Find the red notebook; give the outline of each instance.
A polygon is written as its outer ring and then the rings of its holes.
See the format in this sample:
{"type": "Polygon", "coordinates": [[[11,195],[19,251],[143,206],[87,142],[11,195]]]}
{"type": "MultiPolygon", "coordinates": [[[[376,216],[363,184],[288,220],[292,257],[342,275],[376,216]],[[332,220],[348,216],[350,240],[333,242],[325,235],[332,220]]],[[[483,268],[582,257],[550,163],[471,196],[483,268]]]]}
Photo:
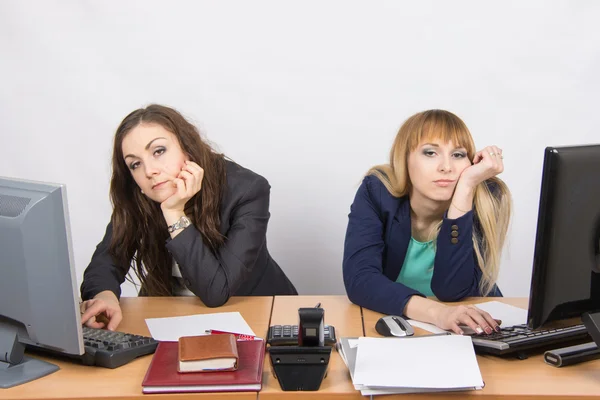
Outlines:
{"type": "Polygon", "coordinates": [[[265,340],[248,340],[246,341],[237,341],[239,359],[237,371],[211,372],[193,372],[181,373],[177,372],[178,360],[178,342],[160,342],[154,355],[142,384],[143,393],[203,392],[242,391],[260,391],[262,383],[263,360],[265,352],[265,340]]]}

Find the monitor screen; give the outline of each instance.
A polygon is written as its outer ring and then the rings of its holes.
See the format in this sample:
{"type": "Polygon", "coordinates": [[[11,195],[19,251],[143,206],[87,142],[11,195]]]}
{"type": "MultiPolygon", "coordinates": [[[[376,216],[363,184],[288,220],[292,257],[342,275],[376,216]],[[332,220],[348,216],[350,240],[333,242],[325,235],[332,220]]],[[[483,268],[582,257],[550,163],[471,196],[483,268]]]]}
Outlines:
{"type": "Polygon", "coordinates": [[[64,185],[35,182],[0,177],[0,387],[9,387],[35,379],[57,370],[56,366],[24,355],[25,344],[69,354],[83,354],[84,349],[69,224],[66,190],[64,185]]]}
{"type": "Polygon", "coordinates": [[[600,145],[567,147],[549,147],[545,150],[535,246],[528,316],[528,327],[535,329],[550,321],[581,316],[585,311],[600,310],[600,145]]]}

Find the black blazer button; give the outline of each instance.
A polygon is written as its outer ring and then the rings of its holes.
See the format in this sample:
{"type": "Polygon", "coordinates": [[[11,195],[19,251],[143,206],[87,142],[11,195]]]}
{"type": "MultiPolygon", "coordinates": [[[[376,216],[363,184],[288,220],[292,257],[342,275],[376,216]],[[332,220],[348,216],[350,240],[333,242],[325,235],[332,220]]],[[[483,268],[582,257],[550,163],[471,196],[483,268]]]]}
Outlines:
{"type": "Polygon", "coordinates": [[[453,230],[458,230],[458,226],[456,225],[452,225],[451,228],[453,230]]]}
{"type": "Polygon", "coordinates": [[[452,245],[453,244],[457,244],[458,243],[458,239],[455,237],[454,236],[451,240],[452,245]]]}
{"type": "Polygon", "coordinates": [[[458,237],[458,231],[455,230],[451,232],[451,236],[454,238],[458,237]]]}

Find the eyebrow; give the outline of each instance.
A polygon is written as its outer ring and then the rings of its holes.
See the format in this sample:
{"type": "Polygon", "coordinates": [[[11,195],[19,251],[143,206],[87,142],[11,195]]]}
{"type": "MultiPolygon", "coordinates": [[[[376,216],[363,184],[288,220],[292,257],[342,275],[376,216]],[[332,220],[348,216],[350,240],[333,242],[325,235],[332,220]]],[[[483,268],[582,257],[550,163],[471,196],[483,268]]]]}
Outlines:
{"type": "MultiPolygon", "coordinates": [[[[154,141],[161,139],[167,139],[163,137],[158,137],[152,140],[145,146],[145,150],[148,150],[154,141]]],[[[135,155],[129,154],[124,157],[124,159],[126,159],[131,157],[135,158],[135,155]]]]}
{"type": "MultiPolygon", "coordinates": [[[[433,143],[425,143],[420,147],[430,146],[438,148],[441,147],[437,144],[433,143]]],[[[466,151],[466,148],[461,146],[453,148],[453,152],[455,150],[459,150],[461,149],[466,151]]]]}

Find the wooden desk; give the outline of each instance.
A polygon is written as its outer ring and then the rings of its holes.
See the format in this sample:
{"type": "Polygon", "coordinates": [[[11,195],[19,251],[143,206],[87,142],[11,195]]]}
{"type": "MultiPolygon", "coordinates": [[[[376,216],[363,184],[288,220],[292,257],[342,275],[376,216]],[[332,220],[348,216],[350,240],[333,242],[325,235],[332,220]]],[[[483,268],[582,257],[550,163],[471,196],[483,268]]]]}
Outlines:
{"type": "MultiPolygon", "coordinates": [[[[184,400],[205,396],[218,398],[257,400],[257,393],[232,393],[180,394],[172,395],[164,394],[143,395],[141,384],[152,357],[148,356],[142,357],[116,369],[95,368],[82,366],[75,363],[54,358],[47,358],[36,356],[60,366],[61,370],[32,382],[8,389],[0,389],[0,399],[134,399],[163,399],[171,397],[184,400]]],[[[216,309],[205,307],[197,297],[160,297],[152,298],[139,298],[122,298],[121,302],[124,318],[118,330],[135,334],[150,335],[144,320],[150,318],[178,316],[224,312],[239,311],[256,334],[264,338],[267,332],[273,299],[272,297],[233,297],[223,306],[216,309]]]]}
{"type": "MultiPolygon", "coordinates": [[[[482,395],[492,399],[520,399],[525,398],[529,400],[540,399],[550,397],[554,399],[577,399],[595,396],[600,396],[600,360],[591,361],[576,365],[560,368],[553,367],[544,363],[542,354],[531,355],[527,360],[522,360],[478,354],[477,358],[485,385],[484,389],[480,391],[434,394],[424,394],[393,396],[386,396],[386,399],[391,398],[406,399],[413,398],[422,400],[429,398],[439,399],[448,397],[461,398],[474,395],[478,396],[482,395]]],[[[363,315],[366,336],[377,337],[381,336],[375,331],[375,323],[383,315],[363,308],[363,315]]],[[[463,302],[469,304],[497,300],[526,309],[528,305],[527,298],[476,298],[463,302]]],[[[416,334],[423,334],[428,333],[416,328],[416,334]]]]}
{"type": "MultiPolygon", "coordinates": [[[[327,374],[318,392],[283,392],[274,378],[267,357],[263,374],[263,390],[256,397],[256,393],[222,393],[159,395],[142,395],[141,384],[151,358],[147,356],[114,370],[87,367],[54,358],[46,359],[61,366],[61,370],[44,378],[14,388],[0,390],[0,399],[89,399],[159,399],[174,398],[187,400],[199,397],[257,400],[287,398],[304,398],[319,399],[346,398],[363,399],[359,391],[354,390],[348,371],[336,350],[333,350],[327,374]]],[[[373,326],[381,314],[351,304],[345,296],[276,296],[273,302],[273,297],[247,297],[233,298],[225,305],[217,309],[206,308],[197,298],[178,297],[174,298],[122,298],[124,320],[118,330],[139,334],[149,335],[144,318],[176,316],[205,313],[239,311],[257,335],[265,337],[269,324],[298,324],[297,308],[312,307],[320,301],[325,311],[325,323],[335,326],[337,337],[362,336],[378,336],[373,326]]],[[[480,391],[451,393],[404,395],[392,398],[410,399],[444,398],[451,397],[456,399],[470,396],[485,396],[490,399],[524,399],[533,400],[548,397],[555,399],[580,399],[600,395],[600,359],[564,368],[555,368],[545,364],[541,355],[537,354],[524,361],[511,358],[502,358],[491,356],[478,356],[478,361],[486,387],[480,391]]],[[[490,300],[500,300],[523,308],[527,307],[527,299],[471,299],[468,303],[490,300]]],[[[424,334],[421,330],[417,329],[417,334],[424,334]]]]}
{"type": "MultiPolygon", "coordinates": [[[[337,337],[356,336],[363,336],[363,328],[360,308],[350,302],[346,296],[276,296],[274,301],[270,325],[283,324],[298,324],[298,307],[313,307],[320,302],[325,311],[325,324],[331,325],[335,327],[337,337]]],[[[337,351],[333,349],[330,358],[327,375],[322,382],[318,392],[286,392],[282,391],[279,384],[273,375],[272,368],[266,353],[263,375],[263,387],[259,395],[260,400],[267,399],[316,398],[320,399],[345,398],[365,399],[359,392],[355,390],[351,381],[348,370],[337,351]]]]}

